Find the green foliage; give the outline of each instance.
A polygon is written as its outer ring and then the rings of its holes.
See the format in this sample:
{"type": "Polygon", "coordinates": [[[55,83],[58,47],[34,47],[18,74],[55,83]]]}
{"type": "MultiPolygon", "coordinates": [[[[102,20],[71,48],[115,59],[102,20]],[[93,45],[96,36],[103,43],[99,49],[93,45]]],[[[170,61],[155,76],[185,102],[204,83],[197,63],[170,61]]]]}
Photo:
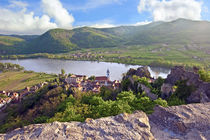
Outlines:
{"type": "Polygon", "coordinates": [[[152,88],[152,87],[150,83],[149,84],[149,79],[145,77],[140,78],[139,76],[138,82],[150,88],[151,90],[152,88]]]}
{"type": "Polygon", "coordinates": [[[0,99],[3,98],[7,98],[7,96],[3,94],[0,94],[0,99]]]}
{"type": "Polygon", "coordinates": [[[87,79],[93,81],[95,80],[95,76],[91,76],[87,79]]]}
{"type": "Polygon", "coordinates": [[[123,79],[121,82],[122,90],[125,91],[129,91],[129,88],[131,84],[131,81],[128,79],[123,79]]]}
{"type": "Polygon", "coordinates": [[[137,110],[141,110],[149,114],[153,112],[153,109],[155,105],[154,102],[153,102],[148,98],[150,97],[143,97],[135,99],[134,103],[133,104],[134,107],[133,108],[137,110]]]}
{"type": "Polygon", "coordinates": [[[206,82],[210,82],[210,71],[200,70],[198,71],[200,72],[198,72],[200,76],[201,80],[205,81],[206,82]]]}
{"type": "Polygon", "coordinates": [[[182,80],[184,81],[178,81],[176,84],[177,88],[174,94],[174,95],[178,97],[179,99],[187,101],[185,100],[190,96],[192,92],[196,90],[196,89],[193,85],[189,86],[186,84],[186,80],[182,80]]]}
{"type": "Polygon", "coordinates": [[[167,101],[160,98],[159,98],[155,100],[154,103],[161,106],[165,107],[169,106],[168,105],[167,101]]]}
{"type": "Polygon", "coordinates": [[[36,117],[33,121],[33,123],[37,124],[44,123],[50,118],[47,116],[38,116],[40,117],[36,117]]]}
{"type": "Polygon", "coordinates": [[[5,71],[3,72],[10,71],[20,71],[25,69],[21,66],[17,64],[7,63],[0,63],[0,71],[5,71]]]}
{"type": "Polygon", "coordinates": [[[167,101],[169,106],[175,106],[182,105],[186,104],[184,100],[179,99],[174,93],[167,101]]]}
{"type": "Polygon", "coordinates": [[[153,93],[159,96],[160,98],[161,94],[161,87],[163,84],[165,80],[163,78],[159,77],[158,76],[158,80],[157,78],[154,83],[150,84],[152,85],[152,93],[153,93]]]}
{"type": "Polygon", "coordinates": [[[64,75],[65,75],[65,70],[63,69],[61,69],[61,74],[64,75]]]}
{"type": "Polygon", "coordinates": [[[122,100],[120,101],[126,102],[130,104],[131,104],[136,97],[135,96],[132,91],[124,92],[126,91],[119,93],[117,96],[117,100],[122,100]]]}
{"type": "Polygon", "coordinates": [[[100,93],[100,94],[104,101],[105,100],[114,100],[115,98],[115,94],[113,90],[104,86],[102,88],[101,86],[100,93]]]}

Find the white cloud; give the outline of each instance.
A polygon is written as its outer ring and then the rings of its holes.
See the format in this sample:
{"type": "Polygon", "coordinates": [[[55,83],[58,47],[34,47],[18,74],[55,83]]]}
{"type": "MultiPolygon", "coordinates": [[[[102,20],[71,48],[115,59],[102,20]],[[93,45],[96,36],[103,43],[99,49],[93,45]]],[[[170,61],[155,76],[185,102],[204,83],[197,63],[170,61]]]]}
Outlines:
{"type": "Polygon", "coordinates": [[[49,16],[45,15],[44,15],[40,17],[36,16],[35,17],[33,12],[27,13],[25,9],[22,10],[18,12],[14,12],[10,10],[1,8],[0,11],[0,32],[6,34],[39,34],[44,32],[49,29],[54,28],[55,28],[58,26],[54,23],[50,22],[50,20],[49,16]]]}
{"type": "Polygon", "coordinates": [[[145,20],[147,21],[138,22],[135,24],[134,25],[134,26],[138,26],[145,25],[152,23],[152,21],[149,21],[145,20]]]}
{"type": "Polygon", "coordinates": [[[174,20],[179,18],[183,18],[195,20],[200,20],[201,18],[202,2],[195,0],[155,0],[140,0],[138,7],[139,14],[140,13],[144,11],[148,11],[151,12],[153,17],[154,21],[169,21],[174,20]]]}
{"type": "Polygon", "coordinates": [[[0,7],[0,33],[3,34],[41,34],[47,31],[47,30],[60,27],[61,28],[71,28],[74,20],[73,16],[69,14],[67,10],[63,8],[61,3],[57,0],[44,0],[42,1],[42,5],[46,14],[44,14],[40,16],[36,16],[35,17],[34,12],[28,12],[27,7],[27,3],[20,1],[12,0],[9,6],[9,8],[6,8],[0,7]],[[54,23],[52,20],[53,18],[55,21],[54,23]]]}
{"type": "Polygon", "coordinates": [[[109,24],[103,23],[105,24],[95,24],[88,27],[99,28],[110,28],[115,27],[117,26],[113,24],[109,24]]]}
{"type": "Polygon", "coordinates": [[[50,17],[54,18],[56,23],[57,23],[59,27],[66,28],[72,28],[72,24],[74,21],[74,19],[72,15],[68,13],[68,11],[64,8],[59,0],[42,0],[42,6],[44,10],[44,12],[50,16],[50,17]]]}

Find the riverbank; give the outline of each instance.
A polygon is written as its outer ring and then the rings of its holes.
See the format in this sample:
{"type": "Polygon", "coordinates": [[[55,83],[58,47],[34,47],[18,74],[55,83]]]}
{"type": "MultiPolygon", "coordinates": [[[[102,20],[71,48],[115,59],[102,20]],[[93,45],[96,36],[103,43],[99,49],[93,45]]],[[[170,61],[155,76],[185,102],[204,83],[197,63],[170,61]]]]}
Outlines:
{"type": "Polygon", "coordinates": [[[133,65],[152,66],[156,66],[170,68],[174,66],[180,65],[191,68],[194,66],[207,69],[210,69],[210,58],[208,54],[207,55],[205,51],[192,50],[188,50],[184,49],[178,45],[179,46],[169,46],[153,45],[151,46],[135,45],[133,46],[124,46],[109,48],[101,48],[87,49],[83,49],[75,51],[71,51],[67,53],[54,54],[42,53],[31,54],[15,55],[2,55],[1,54],[0,59],[18,59],[37,58],[41,58],[58,59],[63,60],[86,61],[91,61],[108,62],[112,62],[133,65]]]}
{"type": "Polygon", "coordinates": [[[157,59],[151,58],[142,58],[124,57],[115,57],[105,56],[89,57],[85,56],[79,57],[75,57],[75,54],[48,54],[44,53],[42,54],[38,53],[38,54],[17,55],[10,55],[0,56],[0,60],[6,60],[10,59],[14,60],[19,59],[27,59],[44,58],[62,60],[83,61],[88,61],[107,62],[122,64],[135,65],[149,66],[154,67],[158,67],[171,68],[175,66],[185,66],[186,68],[190,68],[194,67],[203,68],[207,70],[210,70],[210,65],[205,63],[191,62],[193,63],[185,62],[180,62],[165,60],[161,58],[157,59]]]}

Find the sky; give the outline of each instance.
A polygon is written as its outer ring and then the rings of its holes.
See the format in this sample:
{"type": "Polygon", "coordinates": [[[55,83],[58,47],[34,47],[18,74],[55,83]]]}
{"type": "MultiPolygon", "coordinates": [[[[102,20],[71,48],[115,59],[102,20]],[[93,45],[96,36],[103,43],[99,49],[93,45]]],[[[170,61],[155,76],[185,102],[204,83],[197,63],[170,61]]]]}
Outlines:
{"type": "Polygon", "coordinates": [[[184,18],[194,20],[210,20],[210,0],[0,0],[0,34],[41,34],[45,32],[50,29],[58,28],[71,29],[77,27],[88,26],[92,27],[101,28],[113,27],[123,25],[144,25],[152,22],[159,21],[170,21],[175,20],[179,18],[184,18]]]}

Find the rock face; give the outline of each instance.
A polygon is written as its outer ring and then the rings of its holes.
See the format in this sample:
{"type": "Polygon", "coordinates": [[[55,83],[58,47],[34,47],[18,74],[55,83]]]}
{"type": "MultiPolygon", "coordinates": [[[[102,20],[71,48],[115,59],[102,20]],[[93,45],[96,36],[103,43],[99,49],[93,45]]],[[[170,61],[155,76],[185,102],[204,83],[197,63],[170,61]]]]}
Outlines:
{"type": "Polygon", "coordinates": [[[129,75],[135,75],[141,77],[151,78],[151,76],[147,66],[143,66],[145,67],[140,67],[136,70],[134,69],[130,69],[127,73],[127,75],[131,76],[129,75]]]}
{"type": "MultiPolygon", "coordinates": [[[[150,78],[148,79],[152,80],[150,73],[147,66],[143,66],[145,67],[140,67],[136,70],[131,68],[127,73],[125,77],[122,78],[125,79],[129,79],[131,83],[130,87],[129,88],[130,90],[134,90],[135,88],[134,82],[135,82],[133,78],[134,75],[138,76],[142,78],[143,77],[150,78]]],[[[152,93],[150,88],[146,86],[143,84],[138,83],[137,88],[137,89],[141,88],[141,90],[145,92],[148,97],[152,100],[156,100],[158,97],[158,96],[152,93]]],[[[139,92],[141,91],[136,91],[139,92]]]]}
{"type": "Polygon", "coordinates": [[[28,140],[47,140],[45,139],[52,140],[50,139],[59,140],[67,139],[74,140],[102,140],[102,139],[109,140],[142,140],[140,139],[149,140],[155,140],[152,134],[150,131],[150,127],[148,118],[146,114],[140,111],[138,111],[130,115],[126,114],[121,114],[117,116],[98,119],[97,120],[87,119],[85,123],[74,122],[70,123],[64,123],[56,122],[49,124],[44,124],[32,125],[19,129],[17,129],[5,135],[0,135],[0,140],[11,140],[15,139],[28,140]]]}
{"type": "Polygon", "coordinates": [[[161,107],[159,106],[155,108],[155,112],[151,115],[149,117],[150,122],[151,130],[153,134],[156,139],[165,140],[171,139],[192,140],[209,140],[210,138],[210,103],[205,103],[203,104],[193,104],[187,105],[177,106],[166,108],[161,107]]]}
{"type": "Polygon", "coordinates": [[[132,114],[121,114],[114,117],[110,117],[102,118],[95,120],[91,119],[87,119],[85,123],[76,122],[66,123],[55,122],[50,124],[40,124],[27,126],[23,128],[17,129],[9,133],[0,135],[0,140],[20,140],[44,140],[48,139],[59,140],[67,139],[74,140],[155,140],[153,139],[162,140],[210,140],[210,103],[204,103],[202,104],[194,104],[186,105],[164,108],[159,106],[155,107],[155,112],[147,117],[147,115],[141,111],[137,111],[132,114]]]}
{"type": "Polygon", "coordinates": [[[172,69],[161,89],[162,93],[162,97],[166,97],[170,96],[171,92],[172,92],[172,88],[176,83],[176,82],[181,80],[185,80],[188,82],[186,83],[188,86],[192,85],[197,89],[187,98],[187,102],[190,103],[199,103],[210,102],[210,83],[204,82],[201,80],[200,79],[199,74],[197,74],[197,73],[185,70],[183,67],[179,66],[177,66],[172,69]]]}

